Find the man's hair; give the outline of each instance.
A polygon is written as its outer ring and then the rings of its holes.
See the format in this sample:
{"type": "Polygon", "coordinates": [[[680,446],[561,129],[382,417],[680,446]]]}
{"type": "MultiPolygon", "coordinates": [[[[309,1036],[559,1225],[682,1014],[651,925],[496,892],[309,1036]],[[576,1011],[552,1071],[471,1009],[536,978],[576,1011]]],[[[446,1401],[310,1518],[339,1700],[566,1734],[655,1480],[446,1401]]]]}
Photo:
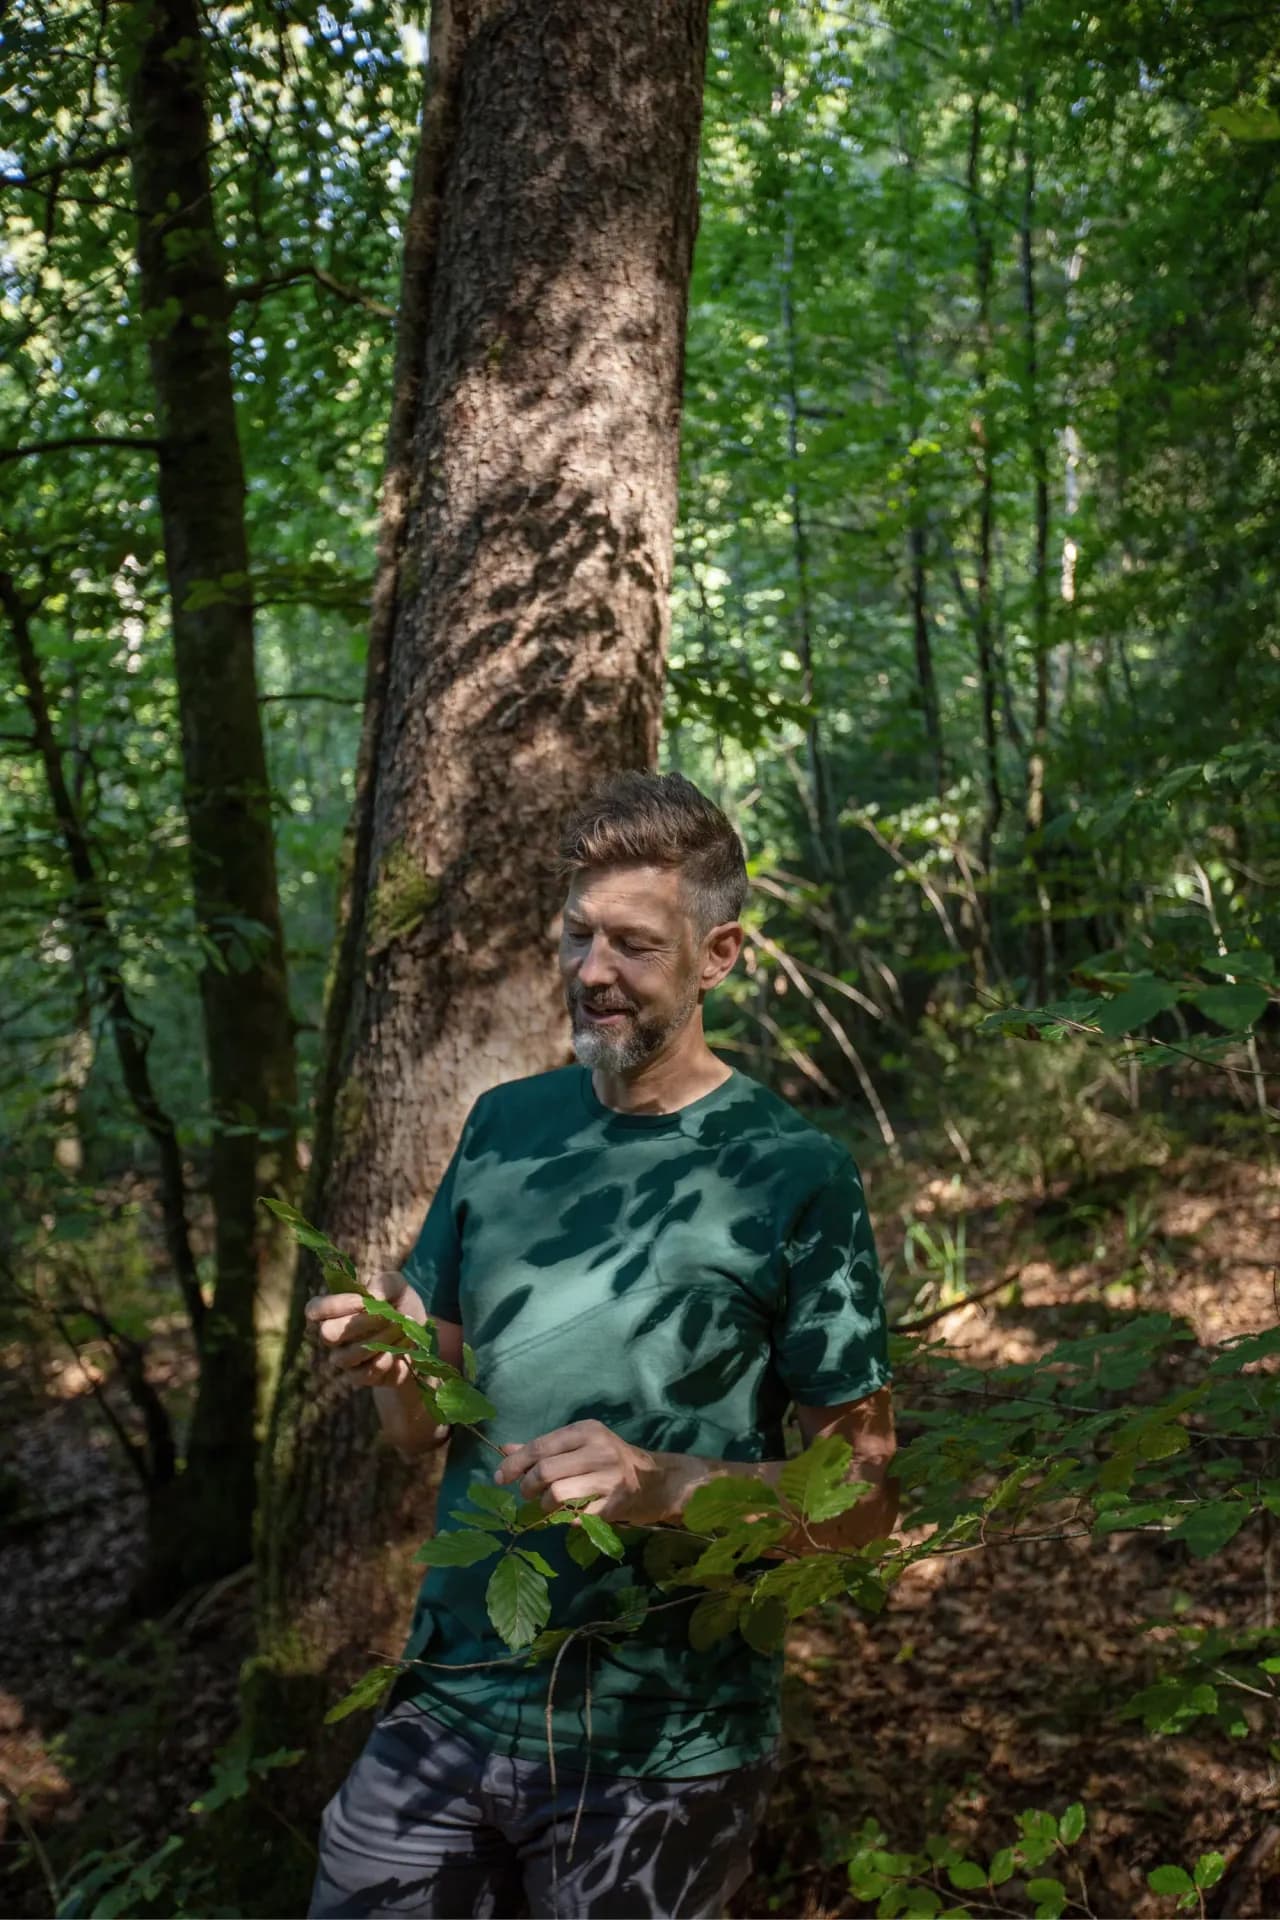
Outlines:
{"type": "Polygon", "coordinates": [[[657,774],[640,770],[622,773],[601,786],[563,825],[560,849],[564,874],[628,864],[650,865],[679,870],[699,938],[716,925],[738,919],[749,889],[742,843],[725,814],[680,773],[657,774]]]}

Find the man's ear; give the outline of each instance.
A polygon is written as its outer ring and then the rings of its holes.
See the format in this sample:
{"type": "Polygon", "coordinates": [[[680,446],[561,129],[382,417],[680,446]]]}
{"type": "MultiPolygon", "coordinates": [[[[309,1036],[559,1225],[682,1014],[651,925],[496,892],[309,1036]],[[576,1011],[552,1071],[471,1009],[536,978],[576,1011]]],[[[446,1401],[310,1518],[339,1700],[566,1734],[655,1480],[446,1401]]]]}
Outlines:
{"type": "Polygon", "coordinates": [[[738,922],[731,922],[713,928],[704,940],[702,963],[699,976],[699,990],[705,993],[719,985],[731,972],[739,957],[745,940],[744,930],[738,922]]]}

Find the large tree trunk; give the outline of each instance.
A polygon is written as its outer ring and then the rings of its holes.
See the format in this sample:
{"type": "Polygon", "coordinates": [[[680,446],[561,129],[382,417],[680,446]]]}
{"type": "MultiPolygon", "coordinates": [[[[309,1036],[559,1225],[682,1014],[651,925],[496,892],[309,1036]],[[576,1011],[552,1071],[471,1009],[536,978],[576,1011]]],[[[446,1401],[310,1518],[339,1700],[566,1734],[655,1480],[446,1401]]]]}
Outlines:
{"type": "Polygon", "coordinates": [[[296,1083],[275,867],[269,787],[258,705],[243,473],[236,427],[227,323],[227,289],[211,194],[208,113],[203,90],[200,14],[195,0],[148,0],[129,9],[125,52],[142,305],[146,317],[159,437],[159,489],[171,607],[196,917],[209,957],[200,980],[213,1119],[209,1184],[216,1217],[216,1279],[183,1475],[174,1487],[179,1516],[171,1564],[152,1569],[158,1587],[214,1575],[250,1557],[255,1487],[258,1369],[254,1309],[282,1278],[283,1248],[257,1219],[256,1195],[293,1178],[296,1083]]]}
{"type": "MultiPolygon", "coordinates": [[[[380,694],[366,727],[365,784],[353,839],[351,921],[330,1015],[329,1111],[316,1117],[324,1163],[308,1202],[364,1271],[404,1258],[472,1100],[485,1088],[569,1057],[555,967],[558,822],[606,774],[655,759],[667,629],[685,315],[692,244],[707,0],[436,0],[428,104],[409,238],[375,629],[388,643],[374,667],[380,694]]],[[[271,1743],[298,1723],[350,1668],[402,1630],[405,1587],[387,1545],[421,1520],[428,1472],[406,1476],[372,1448],[368,1397],[339,1398],[301,1338],[307,1275],[301,1274],[274,1423],[263,1530],[262,1649],[249,1702],[271,1743]]]]}

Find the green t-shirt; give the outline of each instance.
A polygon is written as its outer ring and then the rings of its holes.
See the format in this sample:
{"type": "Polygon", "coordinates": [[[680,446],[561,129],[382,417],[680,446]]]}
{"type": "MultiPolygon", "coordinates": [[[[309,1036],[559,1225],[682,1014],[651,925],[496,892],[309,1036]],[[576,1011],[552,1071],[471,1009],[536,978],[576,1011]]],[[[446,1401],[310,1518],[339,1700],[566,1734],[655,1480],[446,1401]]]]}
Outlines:
{"type": "MultiPolygon", "coordinates": [[[[861,1183],[849,1155],[770,1092],[738,1071],[710,1093],[667,1116],[617,1114],[597,1100],[588,1070],[573,1066],[497,1087],[475,1104],[405,1271],[431,1314],[461,1325],[477,1356],[478,1385],[499,1410],[485,1430],[493,1442],[524,1441],[576,1420],[594,1417],[642,1448],[747,1462],[784,1457],[782,1421],[790,1403],[824,1406],[865,1397],[889,1380],[882,1288],[861,1183]]],[[[692,1598],[649,1617],[636,1635],[610,1643],[569,1641],[555,1678],[552,1730],[558,1766],[581,1767],[589,1744],[592,1769],[625,1776],[696,1776],[760,1760],[776,1743],[780,1660],[752,1652],[737,1634],[700,1653],[687,1643],[692,1598]]],[[[512,1659],[488,1622],[483,1596],[494,1562],[427,1571],[406,1653],[424,1662],[397,1691],[498,1752],[545,1759],[550,1663],[512,1659]]],[[[638,1535],[624,1560],[579,1568],[566,1552],[566,1528],[540,1530],[536,1547],[553,1568],[551,1628],[614,1618],[621,1589],[647,1586],[638,1535]]],[[[453,1433],[439,1503],[440,1529],[450,1528],[474,1478],[491,1482],[496,1458],[466,1431],[453,1433]]]]}

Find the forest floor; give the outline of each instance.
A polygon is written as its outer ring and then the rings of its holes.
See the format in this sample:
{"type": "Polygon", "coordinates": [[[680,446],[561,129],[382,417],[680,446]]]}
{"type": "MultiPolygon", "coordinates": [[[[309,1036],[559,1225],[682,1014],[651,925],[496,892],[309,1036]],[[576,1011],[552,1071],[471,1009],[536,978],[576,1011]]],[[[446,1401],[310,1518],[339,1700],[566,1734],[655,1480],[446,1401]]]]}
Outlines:
{"type": "MultiPolygon", "coordinates": [[[[844,1862],[864,1821],[877,1818],[895,1850],[945,1832],[984,1856],[1013,1841],[1019,1812],[1085,1803],[1089,1828],[1075,1850],[1097,1916],[1162,1915],[1173,1906],[1146,1890],[1146,1869],[1218,1849],[1229,1865],[1209,1912],[1280,1914],[1280,1730],[1247,1702],[1248,1735],[1233,1738],[1205,1719],[1176,1737],[1158,1738],[1115,1711],[1153,1676],[1153,1619],[1259,1626],[1275,1603],[1269,1548],[1254,1526],[1205,1563],[1148,1536],[1114,1536],[1096,1543],[1033,1543],[922,1563],[905,1578],[878,1619],[830,1607],[795,1630],[788,1664],[784,1766],[751,1877],[733,1903],[735,1915],[833,1916],[870,1913],[850,1897],[844,1862]]],[[[0,1591],[0,1783],[22,1804],[22,1821],[0,1804],[0,1913],[24,1917],[54,1910],[46,1876],[23,1829],[36,1832],[60,1881],[90,1848],[154,1847],[185,1822],[236,1722],[237,1668],[250,1648],[252,1598],[247,1575],[197,1595],[146,1629],[120,1627],[120,1608],[140,1560],[142,1503],[96,1410],[87,1374],[72,1362],[35,1371],[11,1353],[0,1394],[9,1536],[0,1591]]],[[[968,1288],[1008,1279],[1009,1290],[949,1313],[933,1329],[978,1365],[1022,1361],[1126,1312],[1164,1310],[1183,1317],[1203,1344],[1275,1324],[1280,1175],[1240,1154],[1203,1146],[1119,1177],[1023,1191],[920,1167],[870,1186],[881,1246],[900,1275],[905,1219],[941,1229],[965,1221],[968,1288]]],[[[180,1350],[154,1345],[154,1365],[180,1370],[180,1350]]]]}

